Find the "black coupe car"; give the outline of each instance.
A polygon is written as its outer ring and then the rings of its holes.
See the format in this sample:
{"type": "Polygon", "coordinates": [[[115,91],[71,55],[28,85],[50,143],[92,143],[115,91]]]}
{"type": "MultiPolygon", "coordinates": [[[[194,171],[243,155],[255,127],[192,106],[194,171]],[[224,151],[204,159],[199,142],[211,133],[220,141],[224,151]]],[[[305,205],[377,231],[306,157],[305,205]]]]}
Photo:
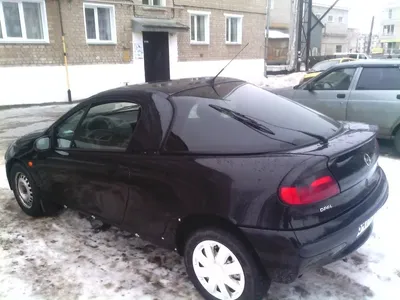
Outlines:
{"type": "Polygon", "coordinates": [[[46,130],[23,136],[10,145],[5,155],[7,176],[18,203],[24,212],[35,217],[56,213],[65,206],[126,230],[164,247],[174,249],[184,256],[188,276],[205,299],[260,299],[267,291],[271,281],[290,283],[309,268],[326,264],[350,254],[363,244],[371,234],[373,217],[388,198],[388,184],[384,173],[377,163],[379,152],[375,128],[363,124],[338,122],[301,105],[239,80],[224,78],[199,78],[124,87],[101,93],[77,105],[46,130]]]}

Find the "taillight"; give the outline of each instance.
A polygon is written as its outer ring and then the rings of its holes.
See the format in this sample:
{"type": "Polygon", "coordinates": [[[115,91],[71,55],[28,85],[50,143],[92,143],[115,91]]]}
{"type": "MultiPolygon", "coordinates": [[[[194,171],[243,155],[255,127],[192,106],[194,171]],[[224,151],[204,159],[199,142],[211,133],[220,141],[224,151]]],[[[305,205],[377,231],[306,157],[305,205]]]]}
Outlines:
{"type": "Polygon", "coordinates": [[[300,205],[309,204],[325,200],[334,196],[340,193],[340,189],[335,179],[330,175],[323,175],[325,176],[318,177],[309,183],[307,184],[296,184],[292,186],[281,186],[279,189],[279,195],[281,200],[286,203],[292,205],[300,205]]]}

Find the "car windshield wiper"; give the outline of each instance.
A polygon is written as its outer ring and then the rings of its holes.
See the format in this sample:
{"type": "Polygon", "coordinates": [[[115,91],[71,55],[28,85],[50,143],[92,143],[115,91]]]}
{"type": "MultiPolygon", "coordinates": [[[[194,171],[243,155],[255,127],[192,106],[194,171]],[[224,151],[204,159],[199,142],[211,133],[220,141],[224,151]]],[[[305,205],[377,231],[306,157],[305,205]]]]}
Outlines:
{"type": "Polygon", "coordinates": [[[298,130],[296,130],[292,129],[292,131],[298,132],[309,136],[317,139],[324,144],[327,144],[328,143],[328,139],[323,136],[316,134],[304,131],[298,130]]]}
{"type": "Polygon", "coordinates": [[[231,110],[226,108],[211,104],[209,106],[214,109],[229,116],[238,121],[252,128],[268,134],[275,135],[275,133],[267,127],[261,124],[255,120],[247,116],[237,112],[231,110]]]}

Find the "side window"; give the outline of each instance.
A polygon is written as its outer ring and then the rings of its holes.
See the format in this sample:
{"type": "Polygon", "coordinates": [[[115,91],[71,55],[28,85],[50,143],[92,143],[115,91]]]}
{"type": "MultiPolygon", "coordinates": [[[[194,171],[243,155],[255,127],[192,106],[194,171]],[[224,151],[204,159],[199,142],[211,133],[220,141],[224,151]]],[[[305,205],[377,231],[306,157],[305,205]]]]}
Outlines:
{"type": "Polygon", "coordinates": [[[400,90],[400,67],[392,67],[390,68],[364,68],[362,72],[356,88],[358,90],[400,90]]]}
{"type": "Polygon", "coordinates": [[[124,151],[126,150],[133,135],[133,133],[140,117],[141,107],[137,104],[129,102],[115,102],[98,105],[90,108],[84,119],[75,133],[73,142],[71,148],[84,149],[103,150],[124,151]]]}
{"type": "Polygon", "coordinates": [[[357,59],[358,57],[358,55],[356,54],[350,54],[349,56],[350,58],[357,59]]]}
{"type": "Polygon", "coordinates": [[[317,90],[348,90],[352,81],[356,68],[347,68],[343,69],[335,70],[329,73],[325,76],[314,83],[314,89],[317,90]]]}
{"type": "Polygon", "coordinates": [[[57,127],[56,126],[55,132],[56,144],[56,148],[70,148],[76,128],[86,109],[82,109],[77,112],[69,117],[57,127]]]}

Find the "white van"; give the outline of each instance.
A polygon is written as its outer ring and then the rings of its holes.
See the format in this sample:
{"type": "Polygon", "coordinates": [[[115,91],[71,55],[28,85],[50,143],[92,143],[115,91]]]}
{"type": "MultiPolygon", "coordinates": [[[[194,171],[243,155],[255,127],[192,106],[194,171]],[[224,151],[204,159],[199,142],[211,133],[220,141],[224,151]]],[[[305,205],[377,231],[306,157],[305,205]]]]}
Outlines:
{"type": "Polygon", "coordinates": [[[363,53],[334,53],[335,58],[340,58],[347,57],[355,59],[368,59],[370,58],[367,54],[363,53]]]}

